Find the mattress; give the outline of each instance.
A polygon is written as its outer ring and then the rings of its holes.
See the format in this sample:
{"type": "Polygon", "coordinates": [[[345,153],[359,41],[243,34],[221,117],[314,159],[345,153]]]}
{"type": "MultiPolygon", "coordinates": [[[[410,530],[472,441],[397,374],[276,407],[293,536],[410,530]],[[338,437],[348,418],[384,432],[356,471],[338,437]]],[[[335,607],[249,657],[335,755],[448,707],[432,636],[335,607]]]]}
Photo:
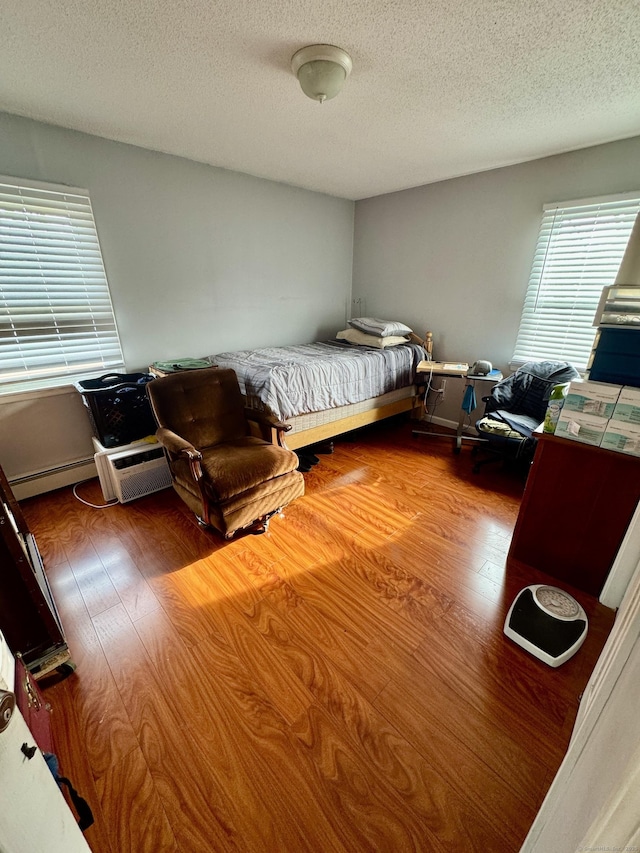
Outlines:
{"type": "Polygon", "coordinates": [[[388,393],[372,399],[368,399],[354,404],[297,416],[289,419],[288,422],[293,428],[286,434],[285,439],[299,432],[315,428],[382,407],[415,396],[417,389],[412,385],[388,393]]]}
{"type": "Polygon", "coordinates": [[[287,421],[298,416],[350,406],[413,385],[417,364],[426,357],[422,346],[413,343],[382,349],[352,345],[337,340],[310,344],[219,353],[209,357],[210,362],[220,367],[231,368],[236,372],[241,390],[250,406],[269,410],[279,418],[287,421]]]}

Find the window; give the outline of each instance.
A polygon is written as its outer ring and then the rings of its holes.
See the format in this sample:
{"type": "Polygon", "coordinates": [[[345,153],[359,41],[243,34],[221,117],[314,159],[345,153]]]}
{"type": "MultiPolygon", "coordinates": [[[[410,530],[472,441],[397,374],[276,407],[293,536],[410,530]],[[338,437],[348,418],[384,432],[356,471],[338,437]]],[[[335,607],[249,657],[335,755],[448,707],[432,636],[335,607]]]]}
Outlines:
{"type": "Polygon", "coordinates": [[[603,287],[614,283],[636,216],[640,209],[640,192],[618,196],[557,204],[545,206],[512,364],[516,366],[530,360],[562,360],[570,362],[578,369],[586,368],[596,332],[593,321],[603,287]]]}
{"type": "Polygon", "coordinates": [[[123,368],[123,358],[89,196],[86,191],[59,186],[0,178],[0,389],[2,393],[67,384],[82,376],[123,368]]]}

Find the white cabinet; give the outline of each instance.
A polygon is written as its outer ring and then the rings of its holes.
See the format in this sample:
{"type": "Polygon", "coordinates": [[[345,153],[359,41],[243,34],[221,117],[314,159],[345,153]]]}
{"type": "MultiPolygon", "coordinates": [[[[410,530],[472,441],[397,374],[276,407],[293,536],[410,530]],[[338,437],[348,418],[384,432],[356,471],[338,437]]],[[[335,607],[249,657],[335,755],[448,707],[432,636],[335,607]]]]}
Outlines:
{"type": "Polygon", "coordinates": [[[21,750],[23,742],[31,746],[35,743],[20,713],[16,708],[7,729],[0,736],[0,844],[0,853],[35,853],[39,851],[50,853],[87,853],[90,849],[51,773],[39,750],[29,760],[21,750]]]}
{"type": "MultiPolygon", "coordinates": [[[[28,748],[35,745],[30,732],[19,710],[15,707],[7,726],[0,734],[0,853],[87,853],[90,849],[50,771],[40,751],[36,749],[31,758],[21,751],[24,743],[28,748]]],[[[0,688],[7,689],[13,686],[13,674],[7,675],[7,663],[12,657],[0,633],[0,688]]]]}

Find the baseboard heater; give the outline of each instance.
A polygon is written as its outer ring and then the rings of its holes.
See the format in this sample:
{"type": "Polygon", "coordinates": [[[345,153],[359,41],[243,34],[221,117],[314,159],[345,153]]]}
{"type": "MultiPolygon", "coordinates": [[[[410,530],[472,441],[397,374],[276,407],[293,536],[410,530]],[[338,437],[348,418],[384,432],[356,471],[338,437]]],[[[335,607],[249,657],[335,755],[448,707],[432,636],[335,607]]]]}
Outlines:
{"type": "Polygon", "coordinates": [[[21,500],[71,485],[96,476],[96,469],[93,458],[88,458],[78,460],[48,469],[16,477],[10,479],[10,483],[16,499],[21,500]]]}

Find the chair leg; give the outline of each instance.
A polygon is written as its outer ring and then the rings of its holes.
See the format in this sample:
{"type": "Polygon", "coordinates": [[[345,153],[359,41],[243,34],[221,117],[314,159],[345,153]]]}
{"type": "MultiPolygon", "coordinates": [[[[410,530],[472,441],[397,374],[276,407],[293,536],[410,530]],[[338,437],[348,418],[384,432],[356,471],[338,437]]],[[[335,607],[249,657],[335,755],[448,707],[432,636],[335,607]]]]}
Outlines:
{"type": "Polygon", "coordinates": [[[500,461],[504,463],[505,459],[501,451],[490,448],[483,448],[487,453],[492,454],[484,458],[476,461],[472,468],[472,473],[476,474],[480,472],[481,468],[488,464],[500,461]]]}
{"type": "Polygon", "coordinates": [[[472,472],[475,474],[479,473],[480,469],[486,465],[493,462],[498,461],[502,462],[503,467],[509,467],[514,463],[517,465],[525,464],[525,473],[532,459],[535,444],[532,439],[523,438],[518,442],[506,442],[501,446],[479,446],[478,450],[483,449],[489,456],[479,460],[473,465],[472,472]]]}
{"type": "Polygon", "coordinates": [[[270,520],[276,515],[282,514],[284,507],[280,507],[276,509],[258,519],[251,525],[247,529],[248,532],[254,535],[260,535],[267,532],[269,528],[270,520]]]}
{"type": "MultiPolygon", "coordinates": [[[[254,535],[259,535],[268,532],[270,520],[276,515],[283,514],[284,507],[282,506],[257,519],[249,525],[243,528],[238,528],[223,534],[225,540],[229,541],[233,539],[237,533],[242,532],[254,535]]],[[[199,524],[205,528],[218,530],[210,525],[206,525],[200,517],[196,516],[199,524]]]]}

